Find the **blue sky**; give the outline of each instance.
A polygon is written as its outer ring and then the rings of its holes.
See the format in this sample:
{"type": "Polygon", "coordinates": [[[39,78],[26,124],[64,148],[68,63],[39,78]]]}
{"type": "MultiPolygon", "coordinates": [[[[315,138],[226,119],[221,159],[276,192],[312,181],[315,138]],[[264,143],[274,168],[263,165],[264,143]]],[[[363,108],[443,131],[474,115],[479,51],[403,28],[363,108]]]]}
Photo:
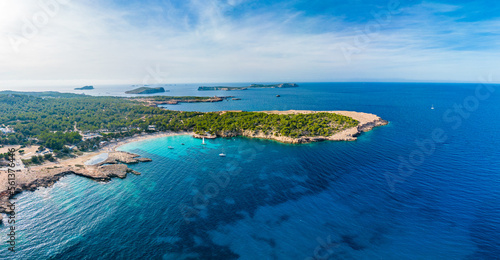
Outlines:
{"type": "Polygon", "coordinates": [[[30,0],[18,1],[0,0],[0,88],[22,85],[51,84],[67,85],[120,83],[129,84],[205,83],[216,82],[395,81],[476,82],[489,77],[495,82],[500,82],[500,3],[493,1],[416,1],[381,0],[311,1],[187,0],[181,1],[159,0],[138,1],[134,0],[79,1],[65,0],[30,0]]]}

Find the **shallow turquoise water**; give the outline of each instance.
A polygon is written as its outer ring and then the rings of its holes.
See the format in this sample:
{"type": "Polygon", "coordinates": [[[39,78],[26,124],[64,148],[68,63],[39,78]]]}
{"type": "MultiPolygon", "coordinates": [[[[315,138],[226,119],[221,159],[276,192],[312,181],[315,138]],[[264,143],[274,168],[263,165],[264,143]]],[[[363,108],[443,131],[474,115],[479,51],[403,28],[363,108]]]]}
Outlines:
{"type": "Polygon", "coordinates": [[[108,153],[103,153],[101,154],[96,156],[85,162],[85,165],[95,165],[103,162],[107,160],[109,155],[108,153]]]}
{"type": "MultiPolygon", "coordinates": [[[[318,83],[301,85],[298,89],[233,91],[243,100],[208,104],[184,104],[170,108],[206,111],[230,109],[257,110],[281,109],[351,110],[375,113],[391,123],[362,135],[357,142],[327,142],[304,145],[288,145],[271,141],[243,138],[207,140],[208,145],[201,145],[201,140],[185,136],[168,137],[129,144],[120,148],[152,158],[154,162],[132,165],[133,169],[142,172],[141,176],[129,175],[125,180],[115,179],[108,183],[101,183],[75,176],[65,177],[53,187],[17,195],[19,250],[14,257],[2,246],[0,257],[7,259],[321,259],[496,259],[500,253],[500,142],[498,138],[500,103],[498,90],[489,98],[479,101],[477,108],[466,115],[456,129],[457,119],[450,120],[447,110],[475,95],[476,85],[445,84],[318,83]],[[418,158],[419,142],[432,139],[432,131],[441,128],[448,138],[445,142],[435,144],[431,154],[418,158]],[[421,161],[417,166],[399,171],[401,161],[421,161]],[[222,152],[228,154],[225,158],[217,156],[222,152]]],[[[2,226],[0,232],[5,235],[8,227],[2,226]]]]}

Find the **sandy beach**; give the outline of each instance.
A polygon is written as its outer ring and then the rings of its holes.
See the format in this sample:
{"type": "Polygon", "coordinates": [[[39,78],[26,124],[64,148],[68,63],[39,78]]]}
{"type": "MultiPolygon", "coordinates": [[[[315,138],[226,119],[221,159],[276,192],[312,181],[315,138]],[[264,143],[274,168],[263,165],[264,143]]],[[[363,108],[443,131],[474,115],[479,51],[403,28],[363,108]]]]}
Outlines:
{"type": "Polygon", "coordinates": [[[127,138],[124,139],[119,141],[118,143],[109,145],[109,147],[103,147],[100,152],[113,151],[117,151],[117,149],[124,145],[135,142],[158,138],[173,136],[184,135],[192,135],[195,133],[193,132],[159,132],[161,133],[148,134],[144,134],[139,136],[127,138]]]}

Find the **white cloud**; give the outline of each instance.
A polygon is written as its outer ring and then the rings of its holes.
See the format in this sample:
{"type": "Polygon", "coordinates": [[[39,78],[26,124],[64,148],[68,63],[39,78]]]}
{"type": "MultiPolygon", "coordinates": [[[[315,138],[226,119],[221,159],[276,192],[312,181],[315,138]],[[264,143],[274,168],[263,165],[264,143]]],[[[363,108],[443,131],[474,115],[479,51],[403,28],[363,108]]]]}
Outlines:
{"type": "MultiPolygon", "coordinates": [[[[394,17],[378,34],[370,34],[369,42],[352,55],[349,63],[338,46],[356,46],[356,38],[365,34],[351,30],[349,25],[333,17],[309,17],[300,12],[285,10],[246,14],[236,17],[228,16],[226,12],[243,1],[193,0],[189,2],[189,11],[177,9],[171,4],[160,7],[143,7],[137,6],[132,9],[119,9],[92,1],[91,4],[72,1],[67,5],[60,5],[56,15],[50,16],[47,23],[37,26],[37,33],[20,44],[17,53],[8,39],[14,35],[23,36],[22,29],[27,25],[23,17],[33,20],[33,15],[44,11],[38,1],[12,1],[2,0],[0,6],[0,48],[0,88],[9,88],[10,85],[44,83],[58,84],[141,83],[149,67],[161,66],[166,83],[205,82],[311,81],[342,81],[354,79],[380,80],[395,79],[449,81],[476,81],[479,77],[495,72],[497,80],[500,76],[493,68],[498,67],[499,49],[494,45],[488,50],[457,50],[446,45],[447,40],[471,34],[475,31],[487,32],[498,31],[498,21],[488,21],[457,25],[454,20],[433,17],[434,10],[453,10],[450,6],[433,6],[430,11],[427,3],[418,14],[408,12],[394,17]],[[331,31],[316,32],[317,25],[330,28],[331,31]],[[427,18],[425,25],[417,21],[423,17],[427,18]],[[442,32],[447,25],[450,31],[447,35],[442,32]]],[[[363,25],[357,25],[363,31],[363,25]]]]}

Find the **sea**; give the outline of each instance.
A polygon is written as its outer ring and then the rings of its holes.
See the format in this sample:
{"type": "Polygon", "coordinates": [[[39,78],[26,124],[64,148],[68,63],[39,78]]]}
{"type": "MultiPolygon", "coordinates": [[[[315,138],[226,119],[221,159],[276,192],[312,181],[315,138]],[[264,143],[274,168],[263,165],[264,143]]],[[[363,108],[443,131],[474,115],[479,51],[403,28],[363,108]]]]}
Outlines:
{"type": "MultiPolygon", "coordinates": [[[[197,91],[197,84],[166,85],[169,91],[163,95],[233,96],[242,99],[211,103],[168,105],[166,109],[189,111],[246,110],[344,110],[374,113],[390,123],[363,134],[354,142],[324,142],[295,145],[241,137],[206,140],[206,145],[190,136],[175,136],[130,143],[119,149],[153,159],[153,162],[131,165],[132,169],[143,174],[103,183],[76,176],[64,177],[52,187],[16,195],[16,253],[9,252],[7,242],[0,247],[0,259],[260,259],[500,259],[500,85],[423,83],[300,83],[298,88],[274,89],[252,89],[240,91],[197,91]]],[[[132,86],[96,86],[91,92],[75,91],[71,88],[47,89],[66,92],[121,96],[132,86]]],[[[4,223],[0,228],[2,240],[7,241],[10,230],[4,215],[4,223]]]]}

